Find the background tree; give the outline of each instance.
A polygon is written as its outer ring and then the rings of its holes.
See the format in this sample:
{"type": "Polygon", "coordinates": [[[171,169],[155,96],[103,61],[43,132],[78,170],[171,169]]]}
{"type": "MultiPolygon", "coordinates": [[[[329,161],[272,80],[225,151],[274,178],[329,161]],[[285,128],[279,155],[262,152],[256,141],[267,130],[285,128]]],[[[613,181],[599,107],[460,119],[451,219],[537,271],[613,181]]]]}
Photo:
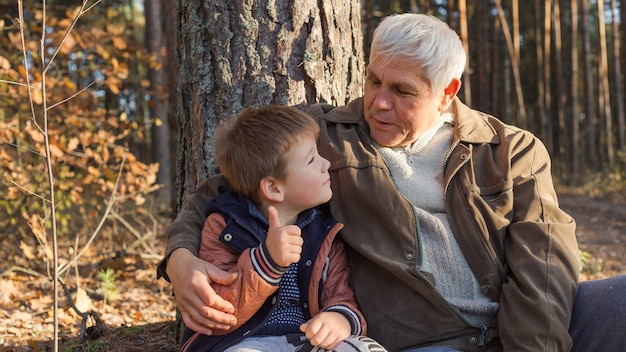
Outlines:
{"type": "Polygon", "coordinates": [[[570,90],[569,99],[571,126],[572,133],[570,138],[567,143],[571,146],[570,158],[566,161],[570,166],[569,170],[570,180],[580,173],[579,159],[580,147],[579,141],[581,140],[579,127],[580,113],[581,113],[579,99],[579,51],[579,23],[578,0],[570,0],[571,23],[570,34],[570,47],[571,73],[569,83],[570,90]]]}
{"type": "Polygon", "coordinates": [[[603,143],[606,154],[603,160],[608,163],[609,168],[612,169],[615,163],[615,155],[613,141],[613,118],[611,106],[608,71],[608,63],[606,27],[604,17],[604,0],[597,0],[598,18],[598,38],[600,54],[598,71],[598,101],[599,111],[601,115],[601,119],[604,123],[603,143]]]}
{"type": "Polygon", "coordinates": [[[597,126],[597,118],[595,105],[593,76],[592,65],[591,38],[589,18],[589,0],[581,0],[581,19],[583,43],[584,81],[583,85],[584,89],[584,100],[586,127],[585,141],[586,147],[586,162],[591,171],[597,171],[599,167],[598,158],[598,138],[596,134],[597,126]]]}
{"type": "Polygon", "coordinates": [[[620,63],[620,40],[619,19],[618,14],[620,11],[617,6],[617,0],[611,0],[611,4],[612,22],[611,27],[613,48],[612,49],[612,65],[614,73],[611,77],[614,77],[614,94],[613,96],[616,103],[618,139],[618,151],[622,153],[626,153],[626,114],[625,112],[623,78],[620,63]]]}
{"type": "Polygon", "coordinates": [[[161,0],[144,0],[145,24],[145,46],[147,51],[148,77],[149,86],[148,95],[149,99],[148,104],[149,119],[151,142],[150,140],[151,161],[159,164],[159,169],[157,175],[157,182],[162,185],[160,189],[156,191],[156,197],[155,204],[164,211],[172,204],[172,171],[170,147],[170,125],[168,121],[168,107],[166,79],[166,74],[164,65],[165,51],[165,41],[163,27],[162,4],[161,0]]]}

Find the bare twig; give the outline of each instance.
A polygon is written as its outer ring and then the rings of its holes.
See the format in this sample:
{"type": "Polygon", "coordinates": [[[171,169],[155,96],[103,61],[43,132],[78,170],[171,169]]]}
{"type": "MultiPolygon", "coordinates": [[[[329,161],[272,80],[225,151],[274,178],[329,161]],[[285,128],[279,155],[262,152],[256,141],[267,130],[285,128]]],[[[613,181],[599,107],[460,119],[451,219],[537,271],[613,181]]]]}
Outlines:
{"type": "Polygon", "coordinates": [[[117,200],[117,192],[126,160],[126,155],[124,155],[120,169],[117,176],[115,184],[105,210],[98,225],[90,237],[88,241],[79,253],[68,263],[63,266],[58,268],[59,275],[61,275],[82,256],[89,247],[94,240],[97,235],[104,224],[108,216],[111,212],[113,207],[117,200]]]}
{"type": "MultiPolygon", "coordinates": [[[[136,237],[138,242],[141,243],[146,250],[153,254],[156,254],[156,251],[145,242],[145,239],[154,235],[150,232],[143,236],[125,219],[115,211],[111,211],[110,215],[121,223],[136,237]]],[[[133,243],[128,249],[133,249],[136,245],[133,243]]]]}
{"type": "Polygon", "coordinates": [[[66,31],[60,43],[57,47],[55,51],[50,58],[48,65],[45,65],[42,73],[45,75],[55,60],[56,57],[62,48],[67,38],[71,32],[81,16],[85,7],[87,0],[83,0],[83,1],[78,12],[73,19],[69,27],[66,31]]]}
{"type": "Polygon", "coordinates": [[[19,149],[34,154],[43,158],[45,157],[44,155],[37,151],[32,149],[20,146],[14,143],[8,142],[0,139],[0,143],[6,144],[14,147],[17,149],[19,149]]]}
{"type": "Polygon", "coordinates": [[[90,310],[87,312],[83,312],[77,307],[72,298],[71,293],[65,284],[61,279],[60,283],[62,286],[68,302],[76,314],[81,317],[81,329],[79,337],[81,341],[85,338],[85,334],[87,330],[86,326],[89,316],[93,317],[96,322],[96,329],[105,329],[106,326],[99,316],[96,311],[90,310]]]}
{"type": "Polygon", "coordinates": [[[28,94],[31,112],[31,117],[35,125],[39,128],[36,121],[35,116],[34,102],[32,94],[31,89],[34,89],[30,82],[29,70],[26,46],[25,42],[24,25],[25,27],[24,18],[23,0],[18,0],[18,20],[21,40],[23,57],[26,85],[28,88],[28,94]]]}
{"type": "Polygon", "coordinates": [[[90,83],[90,84],[74,94],[48,107],[48,110],[50,110],[70,100],[79,95],[83,92],[88,90],[92,85],[96,83],[97,82],[95,82],[90,83]]]}
{"type": "Polygon", "coordinates": [[[33,270],[19,266],[13,266],[1,274],[0,273],[0,277],[8,275],[13,272],[21,272],[37,277],[43,278],[47,277],[33,270]]]}
{"type": "Polygon", "coordinates": [[[32,88],[27,84],[21,83],[19,82],[11,81],[0,79],[0,83],[5,83],[19,86],[23,87],[32,88]]]}
{"type": "Polygon", "coordinates": [[[23,191],[28,194],[36,197],[44,201],[45,202],[50,202],[50,199],[44,198],[44,197],[37,194],[32,191],[29,190],[23,186],[17,183],[13,180],[10,181],[10,182],[17,187],[23,191]]]}
{"type": "Polygon", "coordinates": [[[98,0],[93,4],[86,8],[90,0],[83,0],[78,12],[73,19],[71,24],[65,33],[60,43],[51,57],[49,62],[46,67],[45,65],[44,74],[48,71],[56,57],[62,48],[67,39],[69,35],[72,31],[79,19],[81,17],[99,3],[102,0],[98,0]]]}

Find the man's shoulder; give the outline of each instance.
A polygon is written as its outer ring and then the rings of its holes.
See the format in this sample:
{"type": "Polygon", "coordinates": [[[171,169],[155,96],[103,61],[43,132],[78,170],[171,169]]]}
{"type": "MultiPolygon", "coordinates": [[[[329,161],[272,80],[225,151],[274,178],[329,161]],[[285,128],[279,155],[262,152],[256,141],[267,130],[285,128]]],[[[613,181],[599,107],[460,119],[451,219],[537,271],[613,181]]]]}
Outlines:
{"type": "Polygon", "coordinates": [[[343,106],[336,106],[326,103],[316,103],[309,108],[307,112],[316,119],[323,120],[334,123],[355,123],[359,121],[363,118],[363,98],[358,98],[351,101],[347,104],[343,106]]]}

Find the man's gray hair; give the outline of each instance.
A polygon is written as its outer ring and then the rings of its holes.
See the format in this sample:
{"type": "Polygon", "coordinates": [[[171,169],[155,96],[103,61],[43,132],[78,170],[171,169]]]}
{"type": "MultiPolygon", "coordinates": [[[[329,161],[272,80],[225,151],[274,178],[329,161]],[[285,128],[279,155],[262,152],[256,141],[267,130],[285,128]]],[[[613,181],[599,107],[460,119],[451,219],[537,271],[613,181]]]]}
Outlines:
{"type": "Polygon", "coordinates": [[[408,64],[415,64],[416,69],[420,71],[429,82],[433,92],[438,92],[445,88],[455,78],[460,79],[466,64],[467,56],[458,34],[445,23],[437,18],[430,15],[410,13],[391,15],[383,19],[375,31],[371,45],[370,62],[376,60],[384,64],[399,60],[408,64]]]}

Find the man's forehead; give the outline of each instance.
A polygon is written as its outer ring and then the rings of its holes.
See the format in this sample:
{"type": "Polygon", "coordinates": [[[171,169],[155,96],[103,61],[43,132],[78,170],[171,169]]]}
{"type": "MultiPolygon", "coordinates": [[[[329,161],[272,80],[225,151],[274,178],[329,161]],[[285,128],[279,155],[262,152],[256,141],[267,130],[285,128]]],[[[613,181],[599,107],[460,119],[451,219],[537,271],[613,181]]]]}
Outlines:
{"type": "Polygon", "coordinates": [[[384,78],[399,83],[415,83],[416,81],[426,81],[425,77],[421,73],[420,69],[415,69],[415,64],[411,65],[406,63],[402,63],[397,61],[387,63],[383,63],[379,61],[375,61],[366,66],[366,74],[375,76],[379,78],[384,78]]]}

